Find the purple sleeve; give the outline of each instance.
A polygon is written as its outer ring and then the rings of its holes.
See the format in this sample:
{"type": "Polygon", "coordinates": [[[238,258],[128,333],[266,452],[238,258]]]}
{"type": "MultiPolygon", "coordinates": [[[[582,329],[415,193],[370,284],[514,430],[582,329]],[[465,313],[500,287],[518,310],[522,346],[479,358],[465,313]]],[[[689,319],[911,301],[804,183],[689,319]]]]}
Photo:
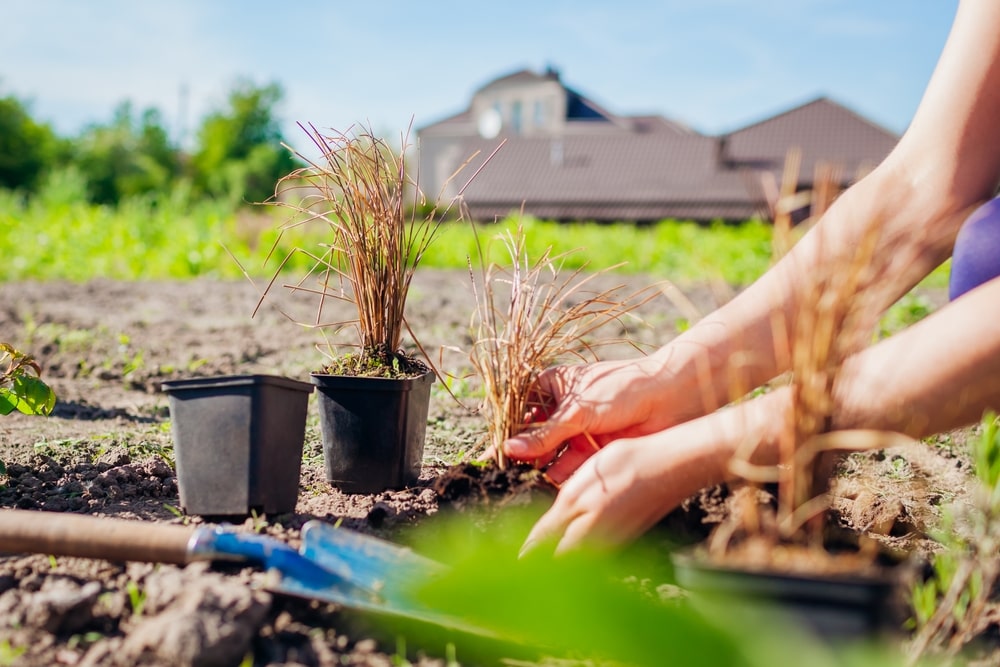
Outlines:
{"type": "Polygon", "coordinates": [[[974,288],[1000,275],[1000,196],[987,202],[973,212],[963,225],[957,237],[953,252],[949,288],[949,297],[953,300],[974,288]]]}

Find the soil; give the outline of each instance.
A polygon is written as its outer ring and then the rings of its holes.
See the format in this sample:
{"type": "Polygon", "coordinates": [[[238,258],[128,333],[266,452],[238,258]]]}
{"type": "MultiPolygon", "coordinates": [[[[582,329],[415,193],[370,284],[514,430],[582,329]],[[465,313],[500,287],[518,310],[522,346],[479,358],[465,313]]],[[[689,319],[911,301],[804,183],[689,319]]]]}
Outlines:
{"type": "MultiPolygon", "coordinates": [[[[303,379],[323,363],[320,332],[292,321],[311,321],[312,308],[275,291],[251,318],[259,293],[250,283],[200,279],[187,282],[28,282],[0,284],[0,339],[36,356],[59,399],[51,417],[0,416],[0,459],[8,468],[0,493],[0,508],[69,512],[173,524],[201,524],[207,519],[182,514],[173,462],[168,403],[159,386],[166,380],[240,373],[268,373],[303,379]]],[[[264,574],[245,567],[199,564],[184,566],[125,563],[32,554],[0,557],[0,665],[397,665],[397,648],[355,622],[351,612],[332,604],[273,595],[262,585],[264,574]]],[[[316,408],[310,407],[298,504],[293,514],[248,517],[237,529],[265,533],[296,546],[302,524],[315,518],[391,540],[445,508],[502,507],[508,498],[529,494],[546,502],[553,494],[535,475],[500,472],[468,463],[483,448],[484,424],[475,410],[475,381],[467,375],[468,324],[475,303],[466,272],[422,270],[415,277],[408,308],[410,328],[418,333],[432,362],[457,374],[450,386],[462,405],[437,382],[432,392],[422,476],[413,488],[367,495],[345,495],[325,482],[316,408]]],[[[901,548],[931,549],[925,532],[937,522],[942,505],[966,498],[970,466],[961,443],[968,433],[955,433],[924,446],[852,456],[834,485],[835,507],[842,523],[901,548]]],[[[707,489],[667,517],[657,529],[697,542],[729,512],[727,490],[707,489]]],[[[689,313],[679,311],[664,293],[639,309],[643,324],[616,325],[599,335],[618,340],[624,335],[649,348],[666,343],[689,313]]],[[[718,305],[720,297],[708,286],[693,286],[683,292],[702,313],[718,305]]],[[[625,281],[626,293],[654,282],[646,277],[601,276],[600,290],[625,281]]],[[[410,644],[409,658],[418,665],[445,665],[446,657],[410,644]]],[[[324,314],[325,322],[350,319],[345,305],[334,303],[324,314]]],[[[604,358],[636,353],[626,345],[601,348],[604,358]]]]}

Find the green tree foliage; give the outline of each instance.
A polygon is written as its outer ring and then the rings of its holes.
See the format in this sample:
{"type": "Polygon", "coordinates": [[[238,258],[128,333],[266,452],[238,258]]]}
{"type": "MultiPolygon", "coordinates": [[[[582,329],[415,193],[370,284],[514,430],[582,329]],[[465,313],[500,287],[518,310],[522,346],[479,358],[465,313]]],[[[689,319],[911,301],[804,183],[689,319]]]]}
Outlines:
{"type": "Polygon", "coordinates": [[[81,135],[76,143],[74,161],[86,178],[89,198],[95,203],[114,204],[130,196],[168,191],[180,173],[180,157],[178,151],[172,146],[157,109],[146,109],[137,118],[129,102],[122,102],[115,111],[111,124],[90,126],[81,135]]]}
{"type": "Polygon", "coordinates": [[[0,97],[0,187],[12,189],[34,190],[44,173],[51,165],[58,148],[58,142],[52,129],[46,124],[39,123],[32,119],[25,105],[13,96],[0,97]]]}
{"type": "Polygon", "coordinates": [[[281,145],[283,138],[274,110],[283,97],[283,89],[275,82],[260,88],[245,80],[238,83],[230,93],[227,108],[215,112],[206,117],[198,133],[198,148],[192,158],[197,185],[207,194],[236,201],[260,202],[272,196],[277,180],[295,168],[295,161],[290,152],[281,145]]]}

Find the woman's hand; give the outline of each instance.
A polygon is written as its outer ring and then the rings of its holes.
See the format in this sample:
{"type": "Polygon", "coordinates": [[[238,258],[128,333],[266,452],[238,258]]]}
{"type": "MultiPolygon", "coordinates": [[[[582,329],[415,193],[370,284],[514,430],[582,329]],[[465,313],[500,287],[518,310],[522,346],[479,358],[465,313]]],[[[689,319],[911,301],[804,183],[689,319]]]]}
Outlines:
{"type": "Polygon", "coordinates": [[[657,433],[615,441],[586,459],[560,490],[552,507],[539,519],[526,540],[522,553],[547,545],[559,553],[587,544],[604,547],[616,546],[636,539],[686,499],[701,489],[728,480],[728,462],[737,451],[746,452],[754,464],[772,464],[776,458],[778,435],[789,416],[790,390],[783,388],[741,405],[725,409],[657,433]]]}
{"type": "Polygon", "coordinates": [[[563,482],[590,456],[611,441],[647,435],[694,416],[688,401],[676,391],[684,383],[670,381],[670,374],[664,372],[661,357],[652,356],[639,359],[553,367],[540,374],[534,389],[541,403],[526,420],[532,425],[523,432],[507,440],[503,446],[504,454],[513,459],[536,461],[539,466],[549,465],[547,473],[556,484],[563,482]]]}

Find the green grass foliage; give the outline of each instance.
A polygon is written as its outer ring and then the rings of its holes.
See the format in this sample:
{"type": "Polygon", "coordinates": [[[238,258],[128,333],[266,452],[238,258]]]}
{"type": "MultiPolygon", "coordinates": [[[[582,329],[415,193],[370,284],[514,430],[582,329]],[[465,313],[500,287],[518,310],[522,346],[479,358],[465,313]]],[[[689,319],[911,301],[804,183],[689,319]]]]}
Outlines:
{"type": "MultiPolygon", "coordinates": [[[[302,250],[318,255],[333,238],[319,223],[289,229],[279,236],[283,212],[270,206],[234,209],[228,203],[192,198],[184,187],[164,196],[129,198],[116,207],[86,204],[84,180],[71,169],[55,173],[36,196],[27,199],[13,192],[0,192],[0,281],[65,279],[79,282],[97,277],[126,280],[185,279],[200,276],[240,278],[240,263],[255,277],[268,277],[289,254],[284,270],[302,275],[313,262],[302,250]]],[[[721,280],[731,285],[747,285],[769,267],[771,252],[771,226],[761,222],[701,224],[671,220],[649,225],[546,222],[530,218],[523,220],[530,256],[537,256],[550,246],[555,254],[566,253],[564,267],[603,270],[613,266],[624,273],[641,273],[683,284],[696,281],[721,280]]],[[[490,260],[507,261],[501,244],[488,244],[489,239],[513,228],[519,217],[511,216],[498,222],[474,227],[464,222],[445,223],[420,263],[423,268],[465,269],[470,258],[478,266],[476,233],[495,254],[490,260]]],[[[925,284],[940,286],[947,283],[947,273],[939,269],[925,284]]]]}
{"type": "MultiPolygon", "coordinates": [[[[651,225],[579,223],[552,223],[529,218],[523,221],[529,256],[539,256],[545,248],[552,247],[554,255],[569,253],[564,260],[564,268],[573,269],[586,265],[589,269],[602,270],[621,264],[620,271],[631,273],[646,273],[680,282],[719,278],[731,284],[748,284],[768,267],[771,253],[771,227],[754,221],[738,225],[714,224],[708,225],[670,220],[651,225]]],[[[452,223],[444,228],[422,262],[423,266],[449,267],[464,266],[467,257],[472,257],[476,265],[476,239],[466,223],[452,223]]],[[[513,216],[497,223],[479,226],[479,234],[487,239],[512,229],[518,220],[513,216]]],[[[501,244],[483,244],[492,246],[491,261],[510,262],[501,244]]]]}
{"type": "Polygon", "coordinates": [[[0,280],[49,279],[85,280],[96,277],[130,280],[143,279],[188,278],[206,274],[238,276],[239,272],[219,242],[235,232],[235,217],[228,207],[206,200],[194,202],[181,190],[169,196],[130,198],[117,207],[88,204],[84,197],[84,181],[72,171],[63,171],[54,175],[39,194],[29,200],[14,193],[0,191],[0,255],[5,259],[0,265],[0,280]]]}

